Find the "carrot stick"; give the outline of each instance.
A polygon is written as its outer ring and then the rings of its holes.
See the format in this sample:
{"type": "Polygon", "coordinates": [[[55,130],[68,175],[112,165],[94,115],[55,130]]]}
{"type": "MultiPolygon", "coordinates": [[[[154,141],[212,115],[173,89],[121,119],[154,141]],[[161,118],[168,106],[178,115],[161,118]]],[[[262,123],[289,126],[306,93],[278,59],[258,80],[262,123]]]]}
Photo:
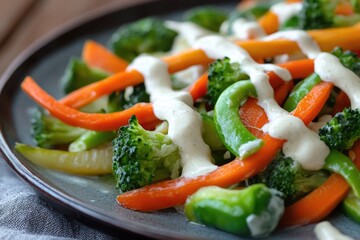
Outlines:
{"type": "Polygon", "coordinates": [[[346,2],[342,2],[338,4],[335,9],[335,14],[338,15],[344,15],[348,16],[354,14],[354,10],[351,4],[352,3],[346,2]]]}
{"type": "Polygon", "coordinates": [[[267,35],[271,34],[275,32],[279,29],[279,20],[277,15],[271,11],[269,9],[269,11],[259,18],[257,22],[262,28],[267,35]]]}
{"type": "Polygon", "coordinates": [[[274,94],[274,97],[277,103],[281,106],[282,106],[288,95],[291,90],[294,86],[294,84],[291,80],[290,82],[286,82],[278,88],[276,90],[274,94]]]}
{"type": "Polygon", "coordinates": [[[110,51],[100,44],[94,41],[90,40],[89,40],[85,42],[84,47],[82,53],[82,58],[88,65],[92,67],[96,67],[102,69],[111,73],[115,73],[120,72],[125,70],[128,65],[127,61],[126,61],[115,55],[110,51]]]}
{"type": "Polygon", "coordinates": [[[59,101],[60,103],[74,108],[78,108],[82,107],[103,96],[111,93],[115,91],[124,89],[128,86],[134,86],[139,84],[143,82],[143,76],[137,71],[131,70],[133,71],[128,71],[117,73],[101,81],[96,82],[88,85],[82,88],[75,90],[59,101]]]}
{"type": "MultiPolygon", "coordinates": [[[[327,51],[332,50],[334,47],[339,46],[345,49],[360,49],[360,25],[356,25],[353,27],[331,29],[313,30],[308,32],[320,46],[322,50],[327,51]],[[337,36],[343,36],[340,38],[337,36]]],[[[298,51],[299,49],[295,41],[283,40],[263,41],[257,40],[253,40],[249,41],[241,41],[236,43],[243,48],[255,59],[275,56],[281,54],[290,53],[298,51]]],[[[191,49],[177,55],[166,57],[162,59],[169,65],[169,72],[172,73],[186,68],[190,66],[200,64],[204,65],[211,61],[201,49],[191,49]]],[[[74,107],[79,107],[91,102],[101,95],[96,93],[97,84],[102,85],[102,81],[93,84],[80,89],[61,100],[63,104],[74,107]],[[75,103],[77,100],[83,102],[80,104],[75,103]],[[94,92],[88,93],[83,93],[91,90],[94,92]],[[84,98],[84,96],[88,96],[89,98],[84,98]]],[[[105,82],[110,85],[109,87],[102,86],[102,88],[113,89],[109,92],[101,91],[103,95],[111,93],[113,91],[121,90],[124,88],[117,88],[116,81],[109,81],[105,78],[105,82]]],[[[140,73],[132,73],[140,78],[135,81],[139,83],[143,81],[143,79],[140,73]]],[[[122,87],[126,84],[119,83],[122,87]]],[[[130,83],[133,80],[129,79],[130,83]]],[[[134,70],[131,72],[138,72],[134,70]]]]}
{"type": "Polygon", "coordinates": [[[189,91],[194,100],[195,101],[200,98],[206,95],[207,91],[208,78],[208,74],[206,73],[204,73],[195,83],[190,86],[189,91]]]}
{"type": "Polygon", "coordinates": [[[332,212],[335,207],[339,204],[346,195],[350,187],[344,179],[340,175],[336,174],[332,174],[322,185],[306,196],[285,209],[285,212],[279,224],[280,227],[285,227],[303,225],[318,222],[332,212]]]}
{"type": "Polygon", "coordinates": [[[129,120],[132,115],[136,115],[141,124],[146,124],[148,128],[150,123],[156,123],[157,119],[154,115],[152,105],[147,103],[140,103],[126,110],[119,112],[103,114],[99,113],[85,113],[66,106],[58,102],[39,87],[31,77],[26,77],[21,85],[22,89],[40,105],[49,111],[53,116],[70,125],[98,131],[109,131],[118,129],[121,126],[127,125],[129,120]]]}
{"type": "Polygon", "coordinates": [[[345,92],[341,91],[340,92],[336,98],[336,100],[332,111],[332,115],[334,115],[339,112],[343,111],[343,109],[350,106],[350,101],[348,97],[345,92]]]}
{"type": "MultiPolygon", "coordinates": [[[[243,160],[236,159],[229,163],[219,167],[218,169],[208,174],[194,178],[182,178],[161,182],[146,186],[142,188],[127,192],[118,196],[117,199],[120,205],[134,210],[151,211],[167,208],[183,204],[188,196],[192,194],[200,188],[206,186],[214,186],[227,187],[231,185],[242,181],[256,174],[264,169],[269,164],[284,142],[284,140],[275,139],[266,134],[262,138],[264,145],[258,152],[243,160]]],[[[322,93],[319,88],[317,91],[310,91],[298,105],[298,110],[293,112],[294,115],[306,116],[308,115],[314,118],[318,114],[312,109],[308,112],[310,101],[307,99],[318,99],[310,104],[324,106],[328,96],[322,94],[317,98],[317,94],[322,93]]],[[[329,83],[319,84],[321,88],[326,88],[325,92],[328,92],[329,83]]],[[[315,109],[322,109],[319,106],[315,109]]]]}
{"type": "Polygon", "coordinates": [[[260,139],[264,134],[261,128],[267,123],[268,123],[268,118],[265,112],[258,104],[258,103],[257,99],[253,98],[248,98],[247,100],[241,108],[240,106],[239,112],[240,118],[245,127],[255,136],[260,139]]]}

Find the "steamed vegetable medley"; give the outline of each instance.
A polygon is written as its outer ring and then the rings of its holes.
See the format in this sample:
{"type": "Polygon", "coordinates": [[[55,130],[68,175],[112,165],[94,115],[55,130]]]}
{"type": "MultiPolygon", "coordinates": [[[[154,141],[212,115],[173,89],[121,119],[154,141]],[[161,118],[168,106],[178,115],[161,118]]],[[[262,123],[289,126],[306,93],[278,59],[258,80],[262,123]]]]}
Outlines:
{"type": "MultiPolygon", "coordinates": [[[[339,205],[343,206],[344,213],[356,222],[360,223],[360,144],[360,51],[360,0],[253,1],[242,2],[229,13],[221,9],[209,6],[195,8],[185,12],[183,22],[148,18],[122,25],[110,38],[107,47],[90,40],[85,43],[82,56],[71,59],[61,81],[64,97],[57,100],[49,95],[29,76],[22,83],[22,89],[43,108],[33,109],[31,133],[37,147],[17,143],[14,148],[33,163],[49,168],[75,174],[90,175],[113,174],[115,187],[119,192],[117,202],[124,207],[139,211],[151,211],[185,205],[184,212],[189,221],[243,236],[260,237],[268,235],[277,228],[304,225],[321,221],[339,205]]],[[[319,238],[329,230],[329,224],[322,224],[328,228],[317,231],[319,238]]]]}

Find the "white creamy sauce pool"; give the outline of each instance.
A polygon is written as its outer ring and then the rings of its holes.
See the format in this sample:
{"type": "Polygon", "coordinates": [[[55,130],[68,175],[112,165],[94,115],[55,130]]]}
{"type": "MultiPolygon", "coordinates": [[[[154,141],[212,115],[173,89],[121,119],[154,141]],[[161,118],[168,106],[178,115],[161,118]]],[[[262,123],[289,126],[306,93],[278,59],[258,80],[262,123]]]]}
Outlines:
{"type": "Polygon", "coordinates": [[[329,222],[328,221],[324,221],[319,223],[315,226],[315,233],[318,239],[319,240],[352,240],[354,239],[350,237],[343,234],[337,229],[329,222]]]}
{"type": "Polygon", "coordinates": [[[347,68],[342,65],[338,58],[329,53],[324,52],[319,55],[315,60],[314,67],[316,72],[320,77],[323,81],[332,82],[336,86],[346,93],[349,98],[353,109],[360,108],[360,78],[353,72],[347,68]]]}
{"type": "Polygon", "coordinates": [[[320,140],[318,136],[309,129],[298,119],[289,115],[289,113],[279,106],[275,100],[273,90],[269,82],[269,78],[266,71],[274,71],[278,76],[284,80],[290,80],[291,76],[288,71],[272,64],[259,64],[254,61],[245,50],[219,36],[208,36],[202,38],[197,41],[194,47],[203,50],[209,58],[217,59],[226,57],[230,58],[232,62],[238,62],[241,66],[243,71],[250,76],[250,80],[254,85],[256,89],[258,97],[258,103],[264,110],[269,118],[269,122],[264,129],[273,137],[287,140],[283,150],[286,156],[290,156],[301,164],[303,168],[310,170],[317,170],[321,169],[328,154],[329,150],[324,143],[320,140]],[[300,134],[302,142],[297,140],[300,134]],[[312,157],[310,160],[309,156],[317,156],[318,158],[312,157]],[[285,129],[283,126],[289,126],[285,129]]]}
{"type": "Polygon", "coordinates": [[[146,55],[141,55],[134,60],[132,64],[128,67],[128,70],[135,69],[143,75],[146,89],[150,96],[150,99],[153,105],[155,116],[162,120],[168,120],[168,135],[179,148],[183,170],[181,176],[188,177],[195,177],[215,170],[218,167],[212,163],[211,151],[208,145],[205,144],[202,138],[202,120],[199,114],[192,108],[193,100],[190,94],[185,91],[175,91],[172,89],[170,75],[168,72],[168,66],[161,59],[146,55]]]}
{"type": "Polygon", "coordinates": [[[278,17],[279,25],[283,24],[285,22],[291,18],[296,15],[301,11],[302,7],[302,3],[288,3],[283,2],[275,4],[271,7],[270,11],[274,13],[278,17]]]}

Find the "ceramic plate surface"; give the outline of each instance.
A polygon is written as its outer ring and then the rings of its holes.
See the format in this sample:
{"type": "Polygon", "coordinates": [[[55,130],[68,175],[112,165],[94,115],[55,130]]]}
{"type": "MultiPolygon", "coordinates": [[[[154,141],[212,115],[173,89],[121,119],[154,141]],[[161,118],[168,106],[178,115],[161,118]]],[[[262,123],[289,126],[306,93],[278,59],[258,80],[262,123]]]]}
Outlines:
{"type": "MultiPolygon", "coordinates": [[[[228,9],[234,8],[237,1],[205,1],[201,0],[171,1],[165,0],[147,3],[122,9],[104,9],[65,26],[28,49],[13,63],[3,76],[0,97],[0,143],[2,152],[11,167],[30,184],[48,201],[63,212],[75,217],[82,221],[107,233],[118,237],[124,234],[137,234],[149,237],[167,239],[239,239],[238,237],[223,232],[193,224],[188,223],[183,215],[172,209],[151,213],[144,213],[132,211],[123,208],[116,203],[115,198],[117,193],[114,189],[114,183],[111,176],[93,177],[87,177],[73,176],[49,170],[33,165],[14,150],[15,142],[34,144],[30,137],[30,123],[28,110],[37,105],[20,90],[20,84],[26,75],[30,75],[47,91],[58,99],[62,96],[59,81],[69,60],[73,56],[80,57],[82,46],[85,40],[90,39],[106,44],[111,34],[122,24],[147,16],[155,16],[167,19],[180,19],[182,11],[197,5],[216,4],[228,9]]],[[[277,231],[268,239],[315,239],[312,225],[299,228],[277,231]]],[[[340,213],[335,212],[328,219],[344,233],[354,237],[359,236],[360,227],[349,220],[340,213]]]]}

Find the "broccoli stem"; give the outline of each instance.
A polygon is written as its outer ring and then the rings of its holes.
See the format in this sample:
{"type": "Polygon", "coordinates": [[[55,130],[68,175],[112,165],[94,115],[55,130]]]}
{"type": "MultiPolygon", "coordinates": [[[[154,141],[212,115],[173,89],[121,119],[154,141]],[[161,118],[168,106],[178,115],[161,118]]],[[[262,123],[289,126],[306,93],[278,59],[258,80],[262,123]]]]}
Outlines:
{"type": "Polygon", "coordinates": [[[115,138],[116,134],[113,132],[107,132],[89,131],[84,132],[82,135],[69,145],[69,149],[67,149],[71,152],[78,152],[90,149],[98,146],[102,144],[115,138]]]}

